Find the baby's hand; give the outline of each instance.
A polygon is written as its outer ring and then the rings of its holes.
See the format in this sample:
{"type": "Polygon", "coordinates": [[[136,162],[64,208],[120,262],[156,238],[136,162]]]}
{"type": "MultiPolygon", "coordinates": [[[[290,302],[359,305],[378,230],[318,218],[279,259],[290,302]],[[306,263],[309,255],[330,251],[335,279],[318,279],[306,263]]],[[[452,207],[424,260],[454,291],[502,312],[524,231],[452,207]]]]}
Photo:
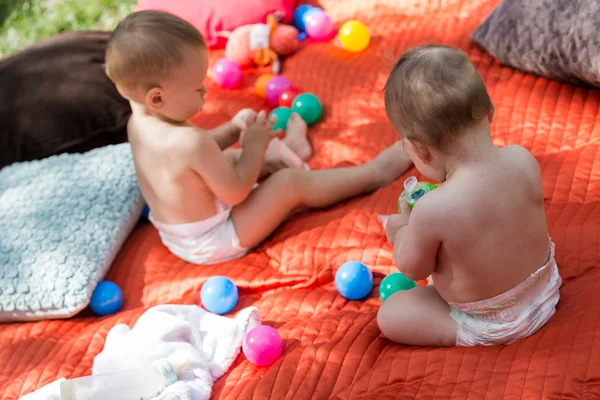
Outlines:
{"type": "Polygon", "coordinates": [[[252,145],[257,145],[266,150],[266,148],[271,139],[272,139],[276,136],[278,132],[273,130],[272,128],[275,122],[275,119],[267,120],[266,117],[266,113],[262,111],[256,116],[256,120],[250,124],[248,126],[240,140],[242,148],[252,145]]]}
{"type": "Polygon", "coordinates": [[[405,199],[401,199],[400,201],[402,213],[389,216],[385,226],[387,239],[388,239],[389,243],[393,245],[395,236],[398,230],[403,227],[408,225],[410,217],[411,211],[410,207],[408,203],[405,199]]]}
{"type": "Polygon", "coordinates": [[[241,131],[245,130],[248,126],[256,121],[257,115],[256,111],[249,109],[242,109],[235,115],[231,121],[232,124],[241,131]]]}

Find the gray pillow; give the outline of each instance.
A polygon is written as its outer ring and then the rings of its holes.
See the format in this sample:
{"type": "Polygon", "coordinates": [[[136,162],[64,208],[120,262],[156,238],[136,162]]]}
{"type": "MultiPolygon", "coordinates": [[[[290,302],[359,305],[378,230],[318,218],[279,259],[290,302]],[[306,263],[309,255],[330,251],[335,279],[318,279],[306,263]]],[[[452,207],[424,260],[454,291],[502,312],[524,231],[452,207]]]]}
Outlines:
{"type": "Polygon", "coordinates": [[[64,154],[40,160],[13,164],[0,170],[0,322],[35,320],[70,317],[86,307],[96,283],[104,277],[120,248],[140,217],[143,203],[137,183],[130,144],[121,144],[96,149],[84,154],[64,154]]]}
{"type": "Polygon", "coordinates": [[[472,40],[481,46],[502,63],[511,67],[552,79],[562,80],[580,84],[588,84],[600,86],[600,36],[597,31],[600,24],[600,0],[504,0],[476,30],[471,36],[472,40]]]}

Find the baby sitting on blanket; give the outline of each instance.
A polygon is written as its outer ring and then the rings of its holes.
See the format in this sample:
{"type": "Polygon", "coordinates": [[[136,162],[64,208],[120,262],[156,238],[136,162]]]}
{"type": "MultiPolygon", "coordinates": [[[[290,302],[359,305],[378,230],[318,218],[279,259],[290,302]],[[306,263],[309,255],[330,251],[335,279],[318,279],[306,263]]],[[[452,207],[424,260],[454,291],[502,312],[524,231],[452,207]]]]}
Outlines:
{"type": "Polygon", "coordinates": [[[393,246],[396,265],[404,275],[416,280],[432,276],[435,285],[395,293],[379,308],[378,326],[389,339],[406,344],[429,346],[462,346],[507,344],[531,335],[541,328],[555,313],[561,282],[554,256],[554,246],[548,236],[543,200],[543,189],[539,166],[533,156],[521,146],[512,145],[500,149],[493,144],[489,129],[495,110],[482,79],[465,53],[451,47],[433,45],[411,49],[400,58],[388,79],[385,91],[386,111],[400,134],[406,150],[420,172],[427,177],[443,182],[440,187],[420,198],[412,211],[405,200],[402,204],[402,213],[388,218],[386,228],[388,239],[393,246]]]}
{"type": "Polygon", "coordinates": [[[309,157],[312,151],[306,137],[307,126],[298,115],[293,115],[288,124],[287,137],[275,147],[291,149],[269,153],[268,148],[277,133],[272,130],[274,122],[266,119],[264,114],[242,109],[230,122],[211,131],[199,129],[185,122],[202,109],[206,89],[204,82],[208,67],[208,52],[203,38],[195,28],[178,17],[158,11],[142,11],[130,15],[121,22],[109,38],[106,54],[106,71],[122,95],[130,101],[133,113],[128,123],[128,135],[132,148],[138,180],[143,195],[151,210],[150,220],[158,229],[163,242],[174,254],[187,261],[199,264],[213,264],[240,257],[267,237],[296,209],[306,207],[326,207],[351,197],[376,190],[393,182],[413,164],[399,142],[387,149],[370,162],[356,167],[311,171],[295,159],[309,157]],[[273,171],[283,165],[290,168],[278,169],[260,185],[256,186],[261,170],[273,171]],[[242,146],[239,150],[227,149],[239,140],[242,146]]]}

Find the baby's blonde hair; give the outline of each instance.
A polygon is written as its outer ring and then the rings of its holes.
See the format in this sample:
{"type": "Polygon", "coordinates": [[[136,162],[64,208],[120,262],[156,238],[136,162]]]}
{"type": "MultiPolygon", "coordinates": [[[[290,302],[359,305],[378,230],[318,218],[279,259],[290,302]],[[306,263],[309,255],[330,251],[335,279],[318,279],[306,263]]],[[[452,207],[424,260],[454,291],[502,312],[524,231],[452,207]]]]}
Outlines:
{"type": "Polygon", "coordinates": [[[112,33],[107,44],[106,55],[106,72],[110,79],[118,86],[127,90],[131,90],[141,87],[147,90],[158,85],[159,79],[167,74],[172,66],[182,62],[186,48],[199,49],[206,49],[206,42],[198,30],[190,24],[177,16],[162,11],[139,11],[131,14],[121,21],[112,33]]]}
{"type": "Polygon", "coordinates": [[[385,89],[385,105],[388,116],[402,137],[412,139],[441,149],[446,141],[459,134],[476,122],[493,115],[494,107],[481,76],[465,53],[457,49],[443,45],[427,45],[413,48],[404,53],[394,67],[387,81],[385,89]]]}

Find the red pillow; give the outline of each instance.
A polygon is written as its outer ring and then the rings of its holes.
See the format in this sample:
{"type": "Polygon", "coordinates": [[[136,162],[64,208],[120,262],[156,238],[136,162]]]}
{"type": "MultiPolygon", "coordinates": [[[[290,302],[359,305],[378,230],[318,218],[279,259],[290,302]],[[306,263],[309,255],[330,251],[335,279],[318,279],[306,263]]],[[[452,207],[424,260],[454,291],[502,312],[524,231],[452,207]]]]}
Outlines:
{"type": "Polygon", "coordinates": [[[283,23],[289,23],[292,19],[296,0],[139,0],[135,11],[148,10],[156,10],[165,11],[180,17],[195,26],[203,35],[209,47],[216,47],[223,46],[222,33],[229,32],[242,25],[253,24],[264,22],[267,15],[275,11],[284,12],[283,23]]]}

